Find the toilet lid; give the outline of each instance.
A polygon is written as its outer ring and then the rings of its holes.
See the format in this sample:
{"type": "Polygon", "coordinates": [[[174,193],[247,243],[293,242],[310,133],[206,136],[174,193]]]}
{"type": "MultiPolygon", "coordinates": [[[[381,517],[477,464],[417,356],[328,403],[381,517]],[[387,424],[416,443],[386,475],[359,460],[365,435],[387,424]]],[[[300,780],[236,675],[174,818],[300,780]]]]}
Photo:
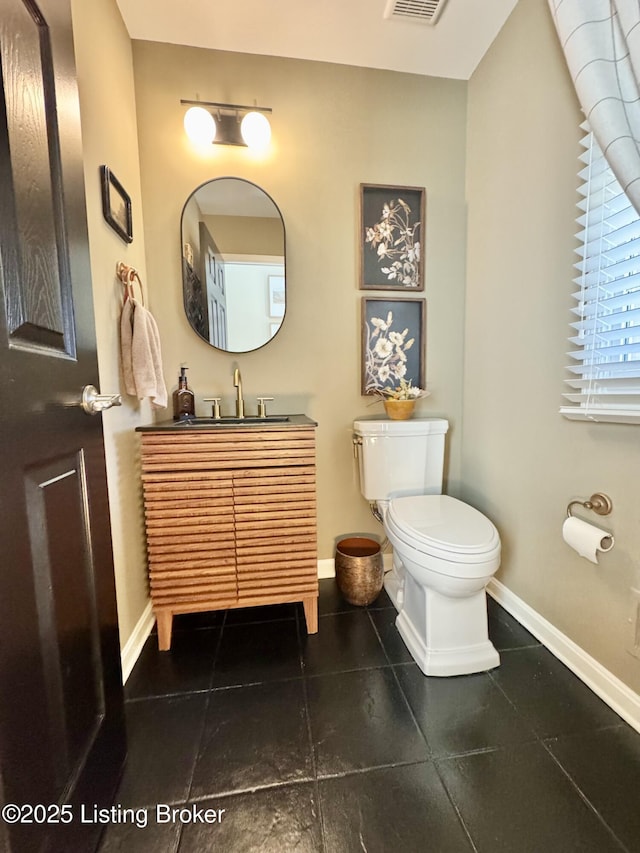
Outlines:
{"type": "Polygon", "coordinates": [[[490,520],[479,511],[461,501],[446,495],[401,496],[389,502],[388,517],[403,540],[420,550],[441,552],[450,552],[459,558],[463,555],[485,555],[500,546],[499,534],[490,520]]]}

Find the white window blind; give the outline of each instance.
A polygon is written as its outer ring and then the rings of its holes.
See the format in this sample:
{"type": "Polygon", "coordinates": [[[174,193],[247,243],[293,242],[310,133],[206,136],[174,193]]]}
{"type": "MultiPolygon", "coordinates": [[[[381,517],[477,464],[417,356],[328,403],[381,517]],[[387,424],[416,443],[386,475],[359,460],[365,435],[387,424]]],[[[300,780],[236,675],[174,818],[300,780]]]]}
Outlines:
{"type": "Polygon", "coordinates": [[[570,419],[625,423],[640,423],[640,217],[619,185],[585,122],[582,127],[586,134],[581,141],[584,150],[580,158],[583,165],[579,173],[582,182],[578,190],[582,198],[578,205],[582,212],[578,219],[580,229],[576,236],[580,242],[577,252],[581,259],[575,266],[579,274],[574,280],[579,289],[572,294],[577,304],[571,309],[576,318],[571,323],[569,377],[566,381],[570,389],[564,395],[568,403],[559,410],[570,419]]]}

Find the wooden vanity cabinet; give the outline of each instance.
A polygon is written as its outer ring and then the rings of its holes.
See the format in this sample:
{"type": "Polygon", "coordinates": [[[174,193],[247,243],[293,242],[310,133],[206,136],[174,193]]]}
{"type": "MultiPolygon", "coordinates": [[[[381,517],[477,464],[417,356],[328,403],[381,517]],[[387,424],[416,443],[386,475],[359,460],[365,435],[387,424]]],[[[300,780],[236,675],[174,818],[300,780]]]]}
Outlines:
{"type": "Polygon", "coordinates": [[[315,425],[271,427],[192,429],[147,429],[141,432],[141,461],[151,598],[158,625],[159,648],[170,649],[173,614],[302,601],[309,634],[317,632],[317,550],[315,425]]]}

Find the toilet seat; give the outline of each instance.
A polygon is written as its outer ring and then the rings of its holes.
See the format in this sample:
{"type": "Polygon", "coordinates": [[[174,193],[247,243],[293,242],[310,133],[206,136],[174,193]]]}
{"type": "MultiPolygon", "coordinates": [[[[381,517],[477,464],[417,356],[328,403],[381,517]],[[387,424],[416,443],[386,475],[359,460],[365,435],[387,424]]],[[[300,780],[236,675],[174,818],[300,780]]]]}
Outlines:
{"type": "Polygon", "coordinates": [[[389,502],[385,520],[390,530],[402,543],[421,553],[450,563],[463,564],[485,563],[500,553],[500,541],[498,532],[490,520],[479,511],[461,501],[446,495],[420,495],[395,498],[389,502]]]}

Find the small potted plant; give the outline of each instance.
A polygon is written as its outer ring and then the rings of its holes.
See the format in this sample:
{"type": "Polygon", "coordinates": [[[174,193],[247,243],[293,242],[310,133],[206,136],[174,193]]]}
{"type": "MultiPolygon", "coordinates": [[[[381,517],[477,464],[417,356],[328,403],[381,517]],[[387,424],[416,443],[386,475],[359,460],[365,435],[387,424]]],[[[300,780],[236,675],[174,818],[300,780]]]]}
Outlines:
{"type": "Polygon", "coordinates": [[[416,400],[424,396],[428,396],[429,392],[412,384],[411,380],[400,379],[399,384],[395,387],[389,386],[376,390],[376,395],[380,397],[383,401],[386,413],[390,419],[397,420],[405,420],[411,418],[414,412],[416,400]]]}

